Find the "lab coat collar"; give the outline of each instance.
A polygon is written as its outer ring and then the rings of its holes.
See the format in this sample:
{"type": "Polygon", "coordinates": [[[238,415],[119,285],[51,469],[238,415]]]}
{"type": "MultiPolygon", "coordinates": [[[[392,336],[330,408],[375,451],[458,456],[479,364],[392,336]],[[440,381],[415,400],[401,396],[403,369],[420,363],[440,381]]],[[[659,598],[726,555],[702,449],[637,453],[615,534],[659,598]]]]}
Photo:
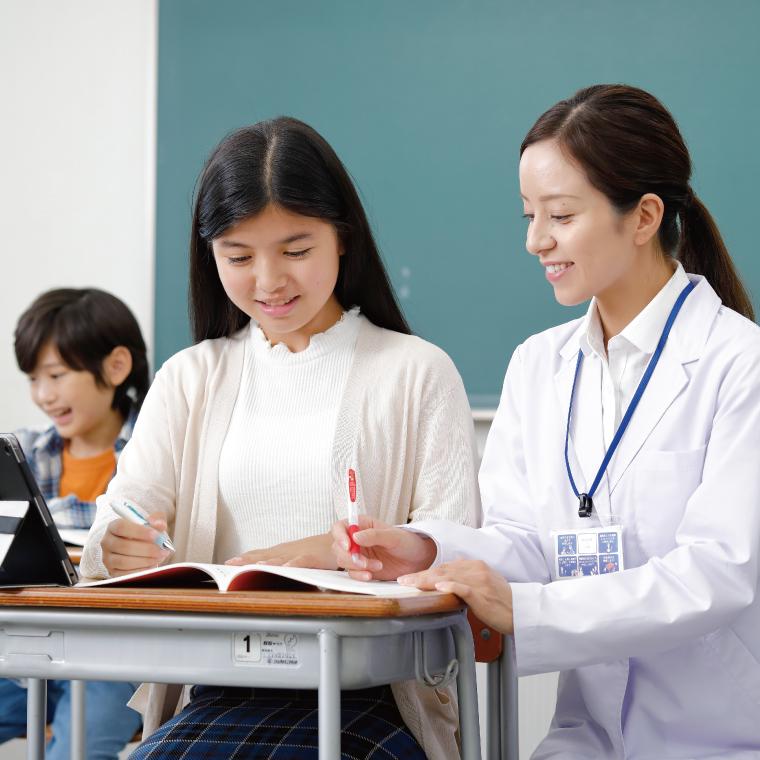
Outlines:
{"type": "Polygon", "coordinates": [[[681,263],[677,261],[675,270],[669,280],[646,306],[622,331],[620,335],[642,353],[652,355],[655,351],[660,338],[663,327],[673,307],[684,288],[690,283],[681,263]]]}
{"type": "MultiPolygon", "coordinates": [[[[587,315],[579,320],[576,329],[572,332],[567,340],[559,350],[560,355],[565,362],[574,363],[579,351],[582,347],[582,338],[586,335],[588,328],[588,312],[587,315]]],[[[588,354],[584,349],[584,357],[588,354]]]]}
{"type": "MultiPolygon", "coordinates": [[[[639,350],[645,353],[653,354],[660,336],[661,330],[674,303],[689,280],[680,262],[676,262],[676,267],[670,279],[646,306],[619,334],[639,350]]],[[[593,352],[601,356],[605,354],[602,329],[595,297],[591,302],[578,328],[562,348],[560,352],[563,358],[576,357],[579,349],[583,351],[585,358],[593,352]],[[572,340],[577,337],[577,346],[572,340]]],[[[693,279],[702,280],[702,277],[692,276],[693,279]]]]}
{"type": "MultiPolygon", "coordinates": [[[[689,274],[689,280],[696,282],[696,287],[685,301],[680,313],[674,324],[656,370],[608,468],[609,487],[611,492],[665,412],[688,383],[689,376],[682,365],[699,360],[721,304],[717,294],[703,277],[689,274]]],[[[576,360],[587,325],[586,319],[582,319],[576,329],[559,351],[562,360],[555,376],[555,387],[559,401],[559,413],[566,418],[576,366],[576,360]]]]}
{"type": "MultiPolygon", "coordinates": [[[[685,303],[679,316],[674,325],[668,344],[677,344],[683,363],[698,359],[704,346],[721,302],[718,296],[706,280],[701,275],[687,274],[688,279],[696,283],[696,287],[685,303]],[[685,322],[684,316],[689,313],[694,314],[701,311],[701,320],[695,320],[687,332],[679,328],[679,323],[685,322]]],[[[592,317],[591,311],[595,306],[593,300],[585,316],[578,320],[576,327],[558,351],[563,360],[573,362],[573,367],[579,350],[583,350],[586,357],[592,350],[585,338],[589,331],[589,324],[592,317]]]]}

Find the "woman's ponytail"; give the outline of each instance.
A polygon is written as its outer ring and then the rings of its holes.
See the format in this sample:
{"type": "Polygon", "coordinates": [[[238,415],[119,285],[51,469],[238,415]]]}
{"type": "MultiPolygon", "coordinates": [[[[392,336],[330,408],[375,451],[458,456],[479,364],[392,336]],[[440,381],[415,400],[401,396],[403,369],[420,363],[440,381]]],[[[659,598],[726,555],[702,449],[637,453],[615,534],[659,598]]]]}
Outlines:
{"type": "Polygon", "coordinates": [[[749,319],[754,321],[754,312],[750,298],[737,273],[717,226],[708,210],[690,188],[685,201],[679,212],[681,230],[676,256],[686,271],[704,276],[719,296],[724,305],[736,311],[749,319]]]}

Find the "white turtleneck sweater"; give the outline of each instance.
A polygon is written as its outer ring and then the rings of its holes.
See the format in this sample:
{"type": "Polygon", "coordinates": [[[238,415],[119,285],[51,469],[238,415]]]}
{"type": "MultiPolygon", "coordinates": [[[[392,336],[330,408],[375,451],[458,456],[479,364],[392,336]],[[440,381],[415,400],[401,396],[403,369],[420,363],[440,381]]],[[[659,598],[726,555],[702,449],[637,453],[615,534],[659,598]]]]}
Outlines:
{"type": "Polygon", "coordinates": [[[313,336],[305,350],[293,354],[284,343],[271,345],[260,328],[253,325],[246,343],[241,382],[231,421],[220,455],[217,541],[213,560],[220,563],[243,552],[328,531],[335,519],[331,473],[334,435],[338,413],[354,353],[360,322],[358,307],[345,313],[339,322],[325,332],[313,336]]]}

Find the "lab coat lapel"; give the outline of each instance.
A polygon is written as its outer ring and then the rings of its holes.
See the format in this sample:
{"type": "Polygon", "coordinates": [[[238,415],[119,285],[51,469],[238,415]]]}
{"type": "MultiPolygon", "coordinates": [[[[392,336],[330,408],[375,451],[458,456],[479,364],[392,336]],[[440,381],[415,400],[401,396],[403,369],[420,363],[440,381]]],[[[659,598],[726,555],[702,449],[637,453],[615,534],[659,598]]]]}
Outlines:
{"type": "Polygon", "coordinates": [[[656,368],[608,469],[610,492],[614,489],[653,430],[689,381],[689,376],[684,368],[684,364],[699,360],[708,336],[721,305],[721,301],[704,277],[690,275],[690,279],[695,280],[697,285],[686,301],[678,317],[656,368]]]}
{"type": "Polygon", "coordinates": [[[674,345],[666,345],[658,364],[648,384],[608,468],[610,492],[612,491],[660,420],[688,382],[688,376],[683,367],[679,353],[674,345]]]}
{"type": "MultiPolygon", "coordinates": [[[[571,359],[566,359],[554,377],[555,389],[558,401],[557,435],[564,441],[567,423],[567,415],[575,372],[575,361],[571,359]]],[[[572,471],[580,473],[582,469],[571,437],[568,443],[568,457],[572,471]]]]}
{"type": "MultiPolygon", "coordinates": [[[[579,340],[585,325],[582,323],[560,351],[561,361],[560,367],[554,377],[554,381],[558,404],[557,433],[561,440],[564,451],[564,439],[567,427],[567,417],[575,373],[579,348],[579,340]]],[[[603,454],[581,445],[574,437],[577,427],[574,421],[568,444],[568,458],[575,482],[580,492],[585,491],[590,485],[595,475],[603,454]]],[[[593,389],[593,383],[586,381],[579,377],[574,404],[573,420],[575,421],[578,407],[584,408],[584,412],[593,415],[595,419],[585,419],[583,424],[589,426],[588,430],[601,431],[601,410],[597,398],[587,399],[586,394],[593,389]]]]}

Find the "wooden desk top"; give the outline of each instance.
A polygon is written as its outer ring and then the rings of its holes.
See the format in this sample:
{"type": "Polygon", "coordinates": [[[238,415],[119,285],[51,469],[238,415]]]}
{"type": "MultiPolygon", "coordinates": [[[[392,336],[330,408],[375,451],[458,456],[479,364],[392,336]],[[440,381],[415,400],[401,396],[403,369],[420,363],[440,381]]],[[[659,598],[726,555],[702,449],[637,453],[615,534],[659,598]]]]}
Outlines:
{"type": "Polygon", "coordinates": [[[278,616],[345,617],[404,617],[456,611],[464,608],[463,602],[454,595],[437,592],[424,592],[415,596],[399,598],[380,598],[367,595],[315,591],[244,591],[223,593],[211,588],[130,588],[104,587],[78,588],[52,587],[26,587],[0,590],[0,606],[30,607],[79,608],[176,612],[198,612],[220,614],[240,614],[278,616]]]}

